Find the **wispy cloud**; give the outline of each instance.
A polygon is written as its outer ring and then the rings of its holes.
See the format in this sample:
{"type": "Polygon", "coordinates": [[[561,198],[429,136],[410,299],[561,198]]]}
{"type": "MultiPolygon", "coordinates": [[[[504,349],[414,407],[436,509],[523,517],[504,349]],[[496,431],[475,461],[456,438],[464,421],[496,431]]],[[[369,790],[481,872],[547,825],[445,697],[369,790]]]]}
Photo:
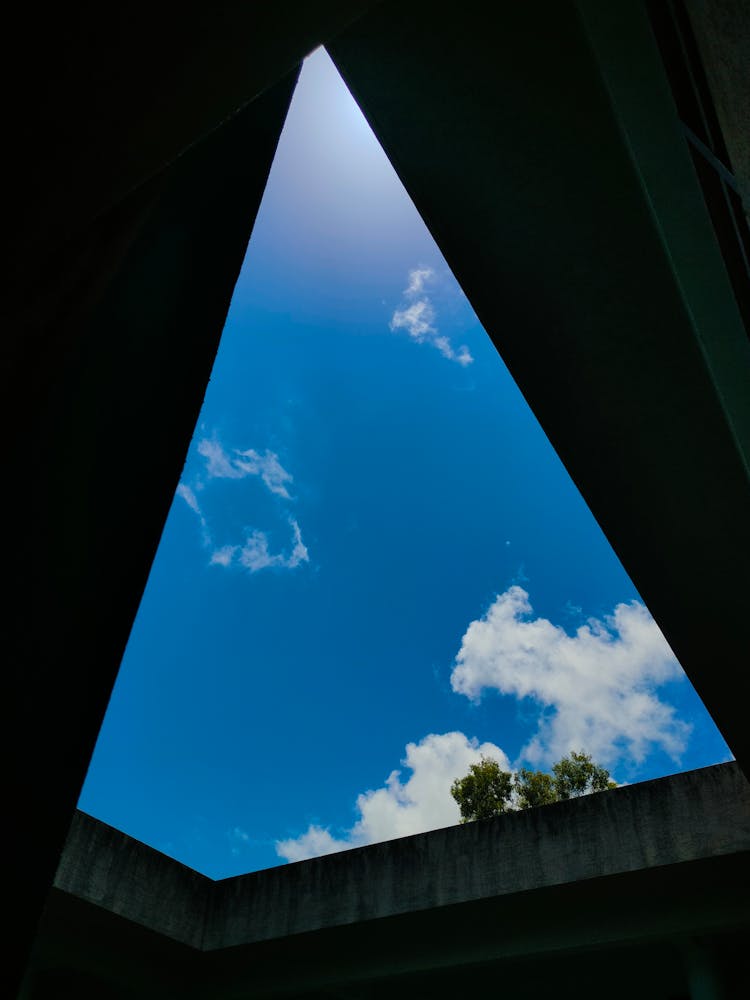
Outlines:
{"type": "Polygon", "coordinates": [[[483,755],[493,757],[506,769],[511,769],[506,754],[496,745],[467,738],[461,731],[427,735],[417,743],[408,743],[402,765],[412,772],[406,780],[402,780],[400,770],[393,770],[382,787],[359,794],[356,803],[359,818],[353,827],[337,838],[326,828],[312,823],[301,836],[276,842],[276,854],[289,861],[296,861],[456,824],[460,818],[458,806],[450,794],[450,787],[454,779],[464,777],[471,764],[478,762],[483,755]]]}
{"type": "Polygon", "coordinates": [[[427,287],[435,281],[435,272],[429,268],[416,268],[409,272],[408,283],[403,293],[404,300],[399,308],[395,310],[389,324],[391,331],[405,330],[412,339],[419,343],[429,343],[434,347],[446,358],[464,366],[471,364],[474,360],[466,346],[455,349],[448,337],[440,333],[436,324],[437,314],[431,299],[427,292],[427,287]]]}
{"type": "Polygon", "coordinates": [[[392,330],[405,329],[412,338],[420,342],[437,337],[437,331],[433,324],[436,318],[434,309],[429,300],[425,298],[417,301],[400,310],[395,310],[389,326],[392,330]]]}
{"type": "Polygon", "coordinates": [[[212,544],[210,532],[207,519],[205,516],[195,491],[189,486],[181,482],[177,488],[176,493],[198,517],[202,531],[202,540],[204,547],[208,547],[212,544]]]}
{"type": "Polygon", "coordinates": [[[639,763],[654,748],[660,748],[676,760],[685,749],[692,726],[677,718],[675,708],[659,698],[655,690],[666,682],[684,677],[679,664],[651,615],[641,603],[620,604],[602,621],[591,619],[572,636],[546,619],[533,616],[528,593],[517,585],[499,595],[483,618],[472,622],[464,635],[451,677],[452,690],[478,702],[486,690],[536,701],[541,709],[536,733],[521,751],[521,758],[535,764],[548,764],[574,749],[583,748],[606,766],[626,758],[639,763]]]}
{"type": "Polygon", "coordinates": [[[177,488],[177,493],[198,516],[203,520],[203,516],[202,511],[194,491],[187,485],[180,483],[177,488]]]}
{"type": "Polygon", "coordinates": [[[429,268],[416,268],[409,272],[407,288],[403,291],[406,297],[412,297],[420,295],[424,292],[426,284],[434,279],[435,275],[433,269],[429,268]]]}
{"type": "Polygon", "coordinates": [[[303,543],[299,526],[295,519],[290,519],[293,535],[293,545],[289,554],[270,552],[268,538],[265,532],[254,530],[247,537],[242,545],[226,545],[214,550],[211,556],[211,564],[226,567],[237,564],[252,573],[268,568],[294,569],[302,563],[309,561],[308,549],[303,543]]]}
{"type": "Polygon", "coordinates": [[[210,562],[213,565],[219,565],[225,567],[230,566],[233,560],[238,547],[237,545],[225,545],[214,550],[211,555],[210,562]]]}
{"type": "Polygon", "coordinates": [[[248,476],[259,476],[271,492],[286,499],[291,498],[284,483],[292,483],[293,477],[280,464],[277,454],[268,450],[262,455],[253,449],[242,450],[234,449],[233,455],[228,455],[218,440],[204,438],[198,443],[197,450],[206,460],[206,472],[209,478],[243,479],[248,476]]]}
{"type": "Polygon", "coordinates": [[[183,482],[177,488],[177,494],[199,518],[203,531],[203,546],[211,551],[209,564],[226,568],[237,566],[253,573],[266,568],[293,569],[309,560],[309,552],[303,541],[300,527],[296,518],[288,517],[288,523],[292,530],[291,549],[287,552],[271,552],[267,531],[248,529],[242,542],[217,545],[209,527],[209,523],[196,491],[206,491],[213,480],[219,479],[242,480],[248,477],[259,477],[270,492],[285,501],[292,500],[285,484],[293,482],[293,477],[281,464],[276,453],[267,450],[262,454],[253,449],[234,449],[230,454],[215,436],[201,439],[197,445],[197,450],[204,460],[206,481],[199,475],[192,480],[193,486],[183,482]]]}
{"type": "Polygon", "coordinates": [[[229,830],[227,835],[230,843],[230,847],[232,855],[237,856],[240,854],[243,848],[247,847],[251,840],[250,835],[244,830],[237,825],[229,830]]]}

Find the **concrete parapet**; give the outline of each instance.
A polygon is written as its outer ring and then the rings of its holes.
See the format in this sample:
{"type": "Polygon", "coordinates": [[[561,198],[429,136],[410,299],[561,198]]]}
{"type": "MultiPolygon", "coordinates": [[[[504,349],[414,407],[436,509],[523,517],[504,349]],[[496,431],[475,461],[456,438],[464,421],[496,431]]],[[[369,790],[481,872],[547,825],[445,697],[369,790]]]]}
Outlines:
{"type": "Polygon", "coordinates": [[[478,822],[433,831],[215,882],[83,813],[76,814],[55,881],[55,887],[197,949],[210,951],[370,920],[428,910],[592,879],[739,853],[750,849],[750,786],[736,764],[731,762],[478,822]]]}

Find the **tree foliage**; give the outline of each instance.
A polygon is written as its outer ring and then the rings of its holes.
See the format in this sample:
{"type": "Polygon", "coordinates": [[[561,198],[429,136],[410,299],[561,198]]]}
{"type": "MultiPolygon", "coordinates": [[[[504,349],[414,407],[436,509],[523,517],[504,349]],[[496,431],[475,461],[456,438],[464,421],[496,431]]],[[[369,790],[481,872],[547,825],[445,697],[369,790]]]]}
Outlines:
{"type": "Polygon", "coordinates": [[[464,778],[455,780],[451,787],[451,794],[459,805],[462,823],[482,819],[487,819],[505,812],[508,807],[513,789],[511,773],[503,771],[497,761],[483,756],[479,763],[470,765],[469,772],[464,778]]]}
{"type": "Polygon", "coordinates": [[[518,772],[515,778],[514,785],[517,797],[517,805],[518,809],[532,808],[553,803],[558,799],[552,776],[544,772],[527,770],[522,768],[518,772]]]}
{"type": "Polygon", "coordinates": [[[602,791],[616,787],[616,783],[611,781],[609,772],[605,769],[592,762],[590,755],[583,752],[572,752],[553,765],[553,779],[557,800],[565,800],[594,792],[602,791]]]}
{"type": "Polygon", "coordinates": [[[494,817],[512,809],[527,809],[617,787],[607,770],[593,762],[589,754],[573,751],[552,766],[552,774],[522,768],[514,775],[501,769],[497,760],[483,756],[478,764],[470,765],[469,772],[465,777],[454,781],[451,786],[451,794],[460,807],[461,823],[494,817]]]}

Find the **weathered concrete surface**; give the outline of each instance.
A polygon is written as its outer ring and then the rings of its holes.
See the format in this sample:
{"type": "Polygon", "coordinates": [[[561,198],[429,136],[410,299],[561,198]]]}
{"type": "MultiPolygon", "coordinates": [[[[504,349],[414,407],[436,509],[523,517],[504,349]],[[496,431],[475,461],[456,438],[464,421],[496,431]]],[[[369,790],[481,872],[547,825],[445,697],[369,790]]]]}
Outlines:
{"type": "Polygon", "coordinates": [[[686,7],[696,38],[723,135],[739,185],[746,215],[750,216],[750,70],[750,11],[746,0],[687,0],[686,7]]]}
{"type": "Polygon", "coordinates": [[[211,950],[300,933],[585,880],[750,850],[750,785],[734,762],[625,787],[606,793],[366,847],[218,882],[212,889],[203,947],[211,950]]]}
{"type": "Polygon", "coordinates": [[[215,882],[82,812],[75,815],[54,885],[58,889],[197,949],[209,951],[402,914],[413,913],[625,873],[750,851],[750,785],[733,761],[540,808],[514,813],[487,821],[452,827],[215,882]]]}
{"type": "Polygon", "coordinates": [[[400,998],[434,997],[454,999],[468,994],[495,997],[501,982],[504,996],[518,1000],[554,996],[586,1000],[601,1000],[604,981],[608,999],[662,1000],[687,996],[684,957],[698,939],[726,958],[727,981],[732,982],[733,965],[743,970],[750,923],[747,892],[750,885],[750,852],[745,852],[603,877],[340,926],[247,945],[202,953],[211,1000],[280,997],[400,998]],[[617,968],[616,982],[610,975],[617,968]]]}
{"type": "Polygon", "coordinates": [[[210,879],[84,813],[76,811],[54,883],[56,888],[197,949],[201,948],[208,895],[213,884],[210,879]]]}
{"type": "Polygon", "coordinates": [[[687,995],[688,967],[696,949],[708,955],[716,979],[732,983],[743,964],[750,921],[750,786],[732,762],[488,821],[453,827],[215,883],[84,814],[77,815],[42,919],[21,1000],[170,997],[232,1000],[334,996],[371,1000],[386,994],[396,1000],[424,996],[452,999],[465,993],[467,981],[479,995],[493,990],[499,980],[513,998],[547,996],[552,982],[558,997],[599,1000],[603,973],[615,962],[622,971],[606,991],[615,1000],[638,996],[645,1000],[687,995]]]}

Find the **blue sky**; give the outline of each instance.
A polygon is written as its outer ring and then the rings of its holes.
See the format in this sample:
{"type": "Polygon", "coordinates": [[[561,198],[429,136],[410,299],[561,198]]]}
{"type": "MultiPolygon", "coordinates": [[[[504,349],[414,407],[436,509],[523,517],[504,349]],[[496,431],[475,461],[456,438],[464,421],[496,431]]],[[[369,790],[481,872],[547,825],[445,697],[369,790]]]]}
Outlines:
{"type": "Polygon", "coordinates": [[[620,781],[631,782],[728,759],[730,753],[512,380],[327,56],[320,50],[305,63],[234,296],[205,402],[79,803],[82,809],[214,878],[458,822],[449,784],[485,752],[507,765],[547,767],[569,749],[586,749],[620,781]]]}

